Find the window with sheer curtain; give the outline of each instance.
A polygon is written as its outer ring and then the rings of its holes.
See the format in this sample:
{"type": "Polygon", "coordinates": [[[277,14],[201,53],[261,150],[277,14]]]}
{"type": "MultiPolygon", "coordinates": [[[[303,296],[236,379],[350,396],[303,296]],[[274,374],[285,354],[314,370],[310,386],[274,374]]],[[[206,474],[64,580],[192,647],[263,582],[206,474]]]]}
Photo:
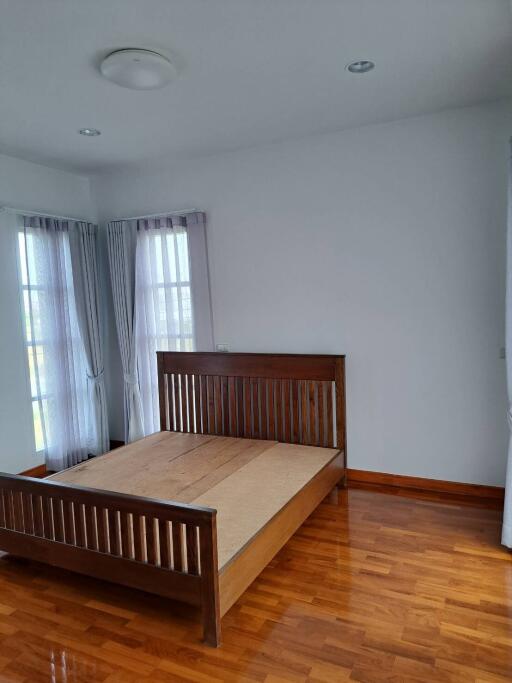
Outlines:
{"type": "Polygon", "coordinates": [[[136,342],[137,364],[144,423],[144,433],[149,434],[159,430],[159,413],[156,356],[156,351],[195,351],[194,320],[192,306],[188,236],[186,227],[165,222],[145,220],[139,227],[137,234],[136,259],[136,342]]]}
{"type": "Polygon", "coordinates": [[[74,293],[69,238],[66,224],[49,219],[28,218],[18,236],[25,339],[29,370],[36,450],[45,460],[49,469],[58,470],[72,465],[87,457],[91,434],[91,426],[89,417],[86,363],[78,325],[74,293]]]}

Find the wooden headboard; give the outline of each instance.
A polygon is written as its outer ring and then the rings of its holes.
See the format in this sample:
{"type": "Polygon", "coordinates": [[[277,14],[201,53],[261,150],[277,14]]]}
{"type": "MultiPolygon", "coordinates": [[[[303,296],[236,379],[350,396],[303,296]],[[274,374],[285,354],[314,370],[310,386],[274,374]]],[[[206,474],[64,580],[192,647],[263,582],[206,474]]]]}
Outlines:
{"type": "Polygon", "coordinates": [[[332,355],[182,352],[157,352],[160,417],[161,431],[166,430],[274,440],[284,442],[337,448],[346,452],[345,369],[345,357],[332,355]]]}

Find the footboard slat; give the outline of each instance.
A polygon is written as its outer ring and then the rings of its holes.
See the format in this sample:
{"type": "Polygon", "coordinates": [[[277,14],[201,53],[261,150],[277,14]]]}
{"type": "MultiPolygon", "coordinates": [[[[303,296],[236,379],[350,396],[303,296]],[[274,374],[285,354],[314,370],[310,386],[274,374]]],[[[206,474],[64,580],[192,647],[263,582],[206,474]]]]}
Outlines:
{"type": "Polygon", "coordinates": [[[55,536],[55,540],[60,542],[64,542],[64,528],[62,512],[62,501],[59,499],[52,499],[52,503],[54,522],[55,536]]]}
{"type": "MultiPolygon", "coordinates": [[[[43,517],[42,512],[42,498],[38,495],[34,495],[33,498],[34,524],[34,532],[36,536],[40,537],[44,537],[43,517]]],[[[4,526],[1,522],[0,526],[4,526]]]]}
{"type": "Polygon", "coordinates": [[[30,534],[34,534],[34,526],[32,506],[32,494],[23,495],[22,502],[23,514],[25,531],[30,534]]]}
{"type": "Polygon", "coordinates": [[[109,551],[111,555],[117,555],[118,545],[117,539],[116,522],[116,511],[107,508],[106,513],[106,517],[108,529],[108,545],[109,551]]]}
{"type": "Polygon", "coordinates": [[[132,558],[131,549],[130,537],[131,517],[128,512],[122,512],[120,515],[120,528],[121,536],[122,556],[126,558],[132,558]]]}
{"type": "Polygon", "coordinates": [[[160,519],[158,525],[160,556],[161,566],[166,569],[170,568],[170,558],[168,538],[168,522],[160,519]]]}
{"type": "Polygon", "coordinates": [[[96,527],[95,520],[95,511],[93,506],[87,505],[84,508],[85,517],[86,537],[86,545],[88,549],[95,550],[97,546],[96,547],[95,528],[96,527]]]}
{"type": "Polygon", "coordinates": [[[200,507],[90,489],[49,480],[42,480],[0,473],[0,549],[28,558],[151,592],[202,607],[205,615],[205,636],[210,643],[218,642],[218,635],[211,635],[216,623],[215,615],[218,611],[218,574],[211,569],[216,566],[215,510],[200,507]],[[202,556],[205,572],[197,568],[197,528],[203,540],[202,556]]]}
{"type": "Polygon", "coordinates": [[[104,507],[100,507],[96,509],[97,528],[98,538],[98,548],[99,552],[106,553],[108,550],[108,537],[107,532],[106,511],[104,507]]]}
{"type": "Polygon", "coordinates": [[[183,564],[182,559],[182,548],[181,525],[178,523],[172,523],[172,544],[173,548],[174,568],[177,571],[182,571],[183,564]]]}
{"type": "Polygon", "coordinates": [[[48,539],[53,540],[53,534],[52,511],[52,507],[51,498],[44,496],[42,499],[43,513],[43,517],[44,537],[48,539]]]}
{"type": "Polygon", "coordinates": [[[85,537],[83,507],[83,505],[78,503],[79,504],[74,504],[74,512],[75,516],[74,520],[75,522],[76,544],[79,547],[85,547],[85,537]]]}
{"type": "Polygon", "coordinates": [[[18,530],[18,526],[19,524],[18,519],[16,513],[16,507],[14,501],[14,493],[12,490],[9,494],[9,512],[11,520],[11,529],[18,530]]]}
{"type": "Polygon", "coordinates": [[[142,542],[143,530],[143,519],[141,516],[133,514],[133,519],[134,548],[135,561],[143,562],[143,546],[142,542]]]}
{"type": "Polygon", "coordinates": [[[147,562],[153,565],[156,565],[158,560],[157,555],[156,540],[155,536],[154,521],[154,517],[146,517],[146,533],[147,555],[147,562]]]}
{"type": "Polygon", "coordinates": [[[64,513],[64,538],[65,542],[70,544],[74,544],[74,530],[73,507],[73,503],[70,501],[66,501],[63,503],[64,513]]]}

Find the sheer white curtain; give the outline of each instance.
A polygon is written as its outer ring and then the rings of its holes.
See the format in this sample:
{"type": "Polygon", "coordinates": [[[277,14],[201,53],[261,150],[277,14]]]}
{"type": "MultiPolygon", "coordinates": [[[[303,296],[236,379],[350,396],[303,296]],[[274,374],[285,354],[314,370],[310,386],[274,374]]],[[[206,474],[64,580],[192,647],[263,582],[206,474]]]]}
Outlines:
{"type": "Polygon", "coordinates": [[[512,138],[509,147],[508,206],[507,233],[507,255],[506,278],[506,365],[508,396],[508,418],[510,433],[509,442],[503,520],[502,535],[502,544],[512,549],[512,138]]]}
{"type": "Polygon", "coordinates": [[[139,382],[143,411],[145,435],[159,430],[159,415],[156,351],[193,351],[196,347],[193,303],[192,298],[189,241],[186,220],[173,219],[169,218],[145,219],[138,222],[136,257],[136,345],[139,382]]]}
{"type": "Polygon", "coordinates": [[[27,345],[37,447],[45,456],[47,467],[52,470],[59,470],[77,463],[86,458],[94,438],[90,419],[87,384],[87,369],[79,330],[74,293],[68,226],[67,222],[49,218],[35,217],[23,217],[24,228],[20,233],[20,258],[27,345]]]}

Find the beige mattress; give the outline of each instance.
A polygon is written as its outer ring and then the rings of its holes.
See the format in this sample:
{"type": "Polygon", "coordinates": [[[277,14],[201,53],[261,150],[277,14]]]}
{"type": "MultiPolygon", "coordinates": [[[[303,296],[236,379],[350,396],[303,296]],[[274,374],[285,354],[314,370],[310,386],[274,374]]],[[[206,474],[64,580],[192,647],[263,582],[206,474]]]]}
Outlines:
{"type": "Polygon", "coordinates": [[[217,510],[219,569],[223,568],[318,472],[336,457],[339,451],[332,449],[286,444],[270,441],[168,432],[160,432],[54,475],[52,479],[82,486],[210,507],[217,510]]]}

